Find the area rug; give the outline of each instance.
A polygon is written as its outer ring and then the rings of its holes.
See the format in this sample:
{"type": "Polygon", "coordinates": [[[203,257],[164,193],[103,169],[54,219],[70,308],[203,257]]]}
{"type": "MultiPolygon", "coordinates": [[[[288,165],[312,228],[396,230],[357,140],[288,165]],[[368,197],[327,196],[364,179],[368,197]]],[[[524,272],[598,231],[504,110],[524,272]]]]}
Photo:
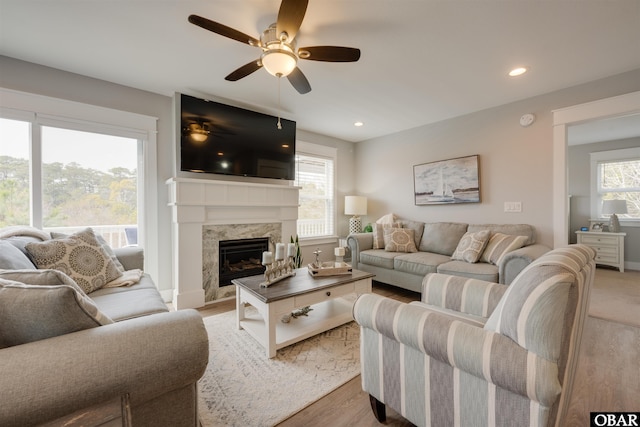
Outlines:
{"type": "Polygon", "coordinates": [[[267,359],[264,348],[243,330],[237,330],[235,322],[235,311],[204,318],[210,342],[210,354],[208,367],[200,383],[199,413],[203,427],[222,426],[273,426],[306,407],[357,376],[360,372],[359,337],[359,328],[355,321],[310,338],[301,342],[279,350],[275,358],[267,359]]]}

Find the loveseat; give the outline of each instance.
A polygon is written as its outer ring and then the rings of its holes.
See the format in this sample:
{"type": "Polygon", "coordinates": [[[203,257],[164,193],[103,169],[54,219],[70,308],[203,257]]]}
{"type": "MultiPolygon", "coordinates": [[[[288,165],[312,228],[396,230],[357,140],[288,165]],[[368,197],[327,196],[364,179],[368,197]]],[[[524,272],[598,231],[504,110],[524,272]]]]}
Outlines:
{"type": "MultiPolygon", "coordinates": [[[[149,426],[198,426],[197,381],[204,373],[208,360],[208,338],[201,316],[194,310],[169,311],[150,276],[143,273],[143,252],[137,246],[112,250],[111,261],[119,263],[120,278],[106,283],[99,278],[85,283],[81,280],[76,281],[59,269],[51,268],[36,269],[29,245],[51,242],[49,234],[35,229],[25,228],[19,231],[0,229],[0,426],[57,425],[100,425],[113,419],[120,425],[149,426]],[[86,293],[78,283],[99,288],[86,293]]],[[[86,266],[94,267],[94,261],[81,254],[75,258],[87,258],[86,266]]],[[[58,250],[50,250],[47,256],[58,257],[58,250]]]]}
{"type": "Polygon", "coordinates": [[[432,273],[424,277],[421,300],[407,304],[375,294],[360,295],[354,306],[354,318],[361,328],[361,371],[363,390],[369,394],[374,415],[382,423],[388,405],[417,426],[516,426],[559,427],[567,424],[565,418],[572,391],[595,270],[595,250],[585,245],[572,245],[547,252],[524,269],[509,286],[469,278],[432,273]]]}
{"type": "Polygon", "coordinates": [[[425,223],[417,221],[398,219],[394,218],[387,221],[373,224],[373,232],[350,234],[347,238],[347,243],[351,252],[352,267],[375,274],[375,280],[417,292],[421,291],[422,280],[427,273],[441,273],[478,279],[503,284],[510,284],[519,273],[535,259],[551,249],[547,246],[536,243],[535,230],[532,226],[525,224],[472,224],[448,222],[425,223]]]}

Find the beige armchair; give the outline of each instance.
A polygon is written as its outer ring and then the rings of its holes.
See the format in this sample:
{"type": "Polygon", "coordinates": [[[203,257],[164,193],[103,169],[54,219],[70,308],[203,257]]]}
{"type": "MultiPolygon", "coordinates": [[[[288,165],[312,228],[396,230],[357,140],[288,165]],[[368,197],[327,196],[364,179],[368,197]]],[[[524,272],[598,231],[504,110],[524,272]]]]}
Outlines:
{"type": "Polygon", "coordinates": [[[422,301],[406,304],[373,294],[361,295],[354,305],[354,317],[361,327],[362,387],[371,397],[372,408],[379,421],[384,421],[387,404],[417,426],[561,426],[571,392],[595,266],[593,249],[583,245],[574,245],[549,252],[525,268],[509,286],[441,274],[428,274],[423,281],[422,301]]]}

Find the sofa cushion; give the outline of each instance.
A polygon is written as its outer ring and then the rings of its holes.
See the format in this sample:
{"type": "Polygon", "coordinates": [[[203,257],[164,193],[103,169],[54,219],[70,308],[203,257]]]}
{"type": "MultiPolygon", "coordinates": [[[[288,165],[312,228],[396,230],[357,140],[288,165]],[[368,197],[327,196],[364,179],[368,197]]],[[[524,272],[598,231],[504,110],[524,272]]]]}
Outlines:
{"type": "Polygon", "coordinates": [[[414,239],[416,248],[419,246],[421,241],[424,230],[424,223],[415,221],[405,220],[401,220],[397,221],[398,227],[414,230],[414,239]]]}
{"type": "Polygon", "coordinates": [[[418,252],[415,244],[414,229],[391,227],[384,229],[385,251],[394,252],[402,252],[407,253],[418,252]]]}
{"type": "Polygon", "coordinates": [[[394,269],[394,258],[397,256],[402,255],[401,253],[393,252],[388,252],[383,249],[371,249],[360,252],[360,263],[384,268],[389,269],[394,269]]]}
{"type": "Polygon", "coordinates": [[[111,319],[102,313],[90,299],[73,287],[68,285],[60,285],[48,286],[28,284],[0,279],[0,337],[0,348],[8,347],[27,343],[95,327],[106,324],[113,323],[111,319]]]}
{"type": "Polygon", "coordinates": [[[122,275],[117,266],[103,248],[90,227],[66,238],[60,239],[55,239],[39,243],[30,243],[26,245],[26,249],[31,255],[38,268],[51,268],[60,270],[71,277],[86,293],[90,293],[122,275]]]}
{"type": "Polygon", "coordinates": [[[6,269],[10,270],[15,269],[34,269],[36,268],[29,258],[17,247],[9,242],[0,239],[0,269],[6,269]]]}
{"type": "Polygon", "coordinates": [[[529,237],[525,236],[509,235],[497,232],[492,234],[480,258],[480,261],[497,265],[505,254],[521,247],[525,244],[529,237]]]}
{"type": "Polygon", "coordinates": [[[88,295],[98,308],[116,322],[157,313],[167,312],[169,310],[166,304],[162,299],[149,275],[145,274],[138,283],[130,286],[113,288],[102,288],[88,295]]]}
{"type": "Polygon", "coordinates": [[[419,245],[419,251],[428,252],[451,256],[455,250],[460,240],[467,230],[467,224],[459,223],[437,222],[439,223],[425,223],[421,241],[419,245]]]}
{"type": "Polygon", "coordinates": [[[393,268],[398,271],[402,271],[408,273],[416,275],[423,276],[429,273],[436,273],[438,265],[449,261],[449,256],[425,252],[415,252],[417,253],[400,254],[393,259],[393,268]]]}
{"type": "Polygon", "coordinates": [[[497,266],[486,263],[470,263],[463,261],[454,260],[439,265],[437,269],[438,273],[454,275],[498,283],[499,271],[497,266]]]}
{"type": "Polygon", "coordinates": [[[485,230],[489,230],[493,233],[501,233],[509,235],[526,236],[527,240],[523,246],[528,246],[536,243],[535,230],[531,225],[525,224],[469,224],[467,232],[475,232],[485,230]]]}
{"type": "Polygon", "coordinates": [[[475,263],[479,260],[482,253],[488,242],[490,235],[489,229],[476,232],[467,232],[459,242],[456,249],[450,259],[464,261],[471,263],[475,263]]]}

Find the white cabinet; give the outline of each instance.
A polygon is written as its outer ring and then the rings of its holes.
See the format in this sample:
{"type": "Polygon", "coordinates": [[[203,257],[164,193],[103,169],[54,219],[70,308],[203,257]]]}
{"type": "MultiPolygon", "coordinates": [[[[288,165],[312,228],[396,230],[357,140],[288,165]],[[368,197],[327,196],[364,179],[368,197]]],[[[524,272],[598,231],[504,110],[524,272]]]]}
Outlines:
{"type": "Polygon", "coordinates": [[[580,231],[576,231],[577,237],[577,243],[587,245],[593,248],[596,252],[595,260],[597,264],[612,266],[618,268],[620,272],[624,272],[624,238],[627,233],[598,232],[580,231]]]}

